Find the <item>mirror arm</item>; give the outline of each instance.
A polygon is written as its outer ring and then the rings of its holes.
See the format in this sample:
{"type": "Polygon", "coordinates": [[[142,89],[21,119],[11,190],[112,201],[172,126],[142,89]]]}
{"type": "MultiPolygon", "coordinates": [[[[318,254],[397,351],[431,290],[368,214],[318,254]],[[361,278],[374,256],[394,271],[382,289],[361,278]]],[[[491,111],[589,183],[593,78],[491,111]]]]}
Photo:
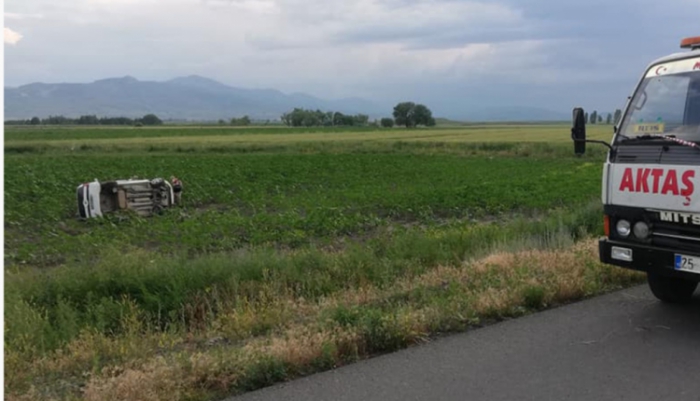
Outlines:
{"type": "Polygon", "coordinates": [[[579,142],[598,143],[604,145],[609,148],[610,152],[614,154],[614,148],[608,143],[604,141],[600,140],[585,140],[577,139],[575,138],[573,132],[573,128],[571,137],[574,142],[579,142]]]}

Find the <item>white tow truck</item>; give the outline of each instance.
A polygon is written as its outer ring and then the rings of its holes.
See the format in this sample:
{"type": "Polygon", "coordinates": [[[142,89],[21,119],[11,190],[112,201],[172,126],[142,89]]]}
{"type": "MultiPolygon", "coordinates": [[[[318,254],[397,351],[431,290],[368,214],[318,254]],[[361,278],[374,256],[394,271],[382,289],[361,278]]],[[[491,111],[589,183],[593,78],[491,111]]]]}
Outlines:
{"type": "Polygon", "coordinates": [[[602,195],[605,236],[599,239],[599,258],[604,263],[645,272],[650,290],[661,301],[673,303],[687,302],[691,299],[700,279],[700,36],[681,39],[681,48],[687,50],[657,59],[648,65],[629,99],[619,122],[614,126],[612,142],[586,140],[584,112],[582,108],[574,108],[571,134],[576,155],[584,154],[587,141],[601,143],[609,148],[602,175],[602,195]]]}

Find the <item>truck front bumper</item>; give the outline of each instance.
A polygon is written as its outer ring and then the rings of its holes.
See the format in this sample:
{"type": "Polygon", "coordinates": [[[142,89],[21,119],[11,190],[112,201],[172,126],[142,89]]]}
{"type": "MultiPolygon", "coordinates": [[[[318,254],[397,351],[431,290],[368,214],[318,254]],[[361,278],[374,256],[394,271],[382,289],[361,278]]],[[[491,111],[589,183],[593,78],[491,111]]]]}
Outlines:
{"type": "Polygon", "coordinates": [[[611,240],[605,237],[599,239],[599,251],[600,261],[603,263],[640,271],[656,273],[665,276],[682,278],[689,280],[700,281],[700,274],[685,271],[675,270],[675,253],[696,256],[700,256],[699,252],[678,251],[673,249],[661,248],[640,244],[611,240]],[[617,253],[630,251],[631,260],[622,260],[612,257],[614,248],[617,253]]]}

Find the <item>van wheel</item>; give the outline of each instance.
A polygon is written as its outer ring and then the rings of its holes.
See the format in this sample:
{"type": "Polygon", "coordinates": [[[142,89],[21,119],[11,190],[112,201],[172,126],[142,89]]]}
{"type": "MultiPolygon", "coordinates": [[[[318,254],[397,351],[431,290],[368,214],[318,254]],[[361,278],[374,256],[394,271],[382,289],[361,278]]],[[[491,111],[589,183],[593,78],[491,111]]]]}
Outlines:
{"type": "Polygon", "coordinates": [[[664,302],[671,303],[686,303],[690,301],[699,282],[682,279],[664,276],[655,273],[647,272],[647,279],[649,287],[656,298],[664,302]]]}

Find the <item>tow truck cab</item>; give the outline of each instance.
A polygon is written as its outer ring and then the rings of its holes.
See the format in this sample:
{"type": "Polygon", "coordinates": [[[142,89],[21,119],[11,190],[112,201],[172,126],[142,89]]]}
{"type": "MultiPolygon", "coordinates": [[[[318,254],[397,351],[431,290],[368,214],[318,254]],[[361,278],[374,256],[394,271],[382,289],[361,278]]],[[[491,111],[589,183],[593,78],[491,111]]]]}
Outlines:
{"type": "Polygon", "coordinates": [[[657,298],[665,302],[679,303],[690,301],[700,279],[700,36],[681,40],[681,48],[688,50],[655,60],[647,66],[613,131],[613,138],[610,143],[586,139],[584,112],[582,108],[574,108],[571,134],[576,155],[584,154],[587,141],[601,143],[609,148],[603,170],[602,184],[605,236],[599,239],[599,256],[602,263],[645,272],[650,289],[657,298]]]}

